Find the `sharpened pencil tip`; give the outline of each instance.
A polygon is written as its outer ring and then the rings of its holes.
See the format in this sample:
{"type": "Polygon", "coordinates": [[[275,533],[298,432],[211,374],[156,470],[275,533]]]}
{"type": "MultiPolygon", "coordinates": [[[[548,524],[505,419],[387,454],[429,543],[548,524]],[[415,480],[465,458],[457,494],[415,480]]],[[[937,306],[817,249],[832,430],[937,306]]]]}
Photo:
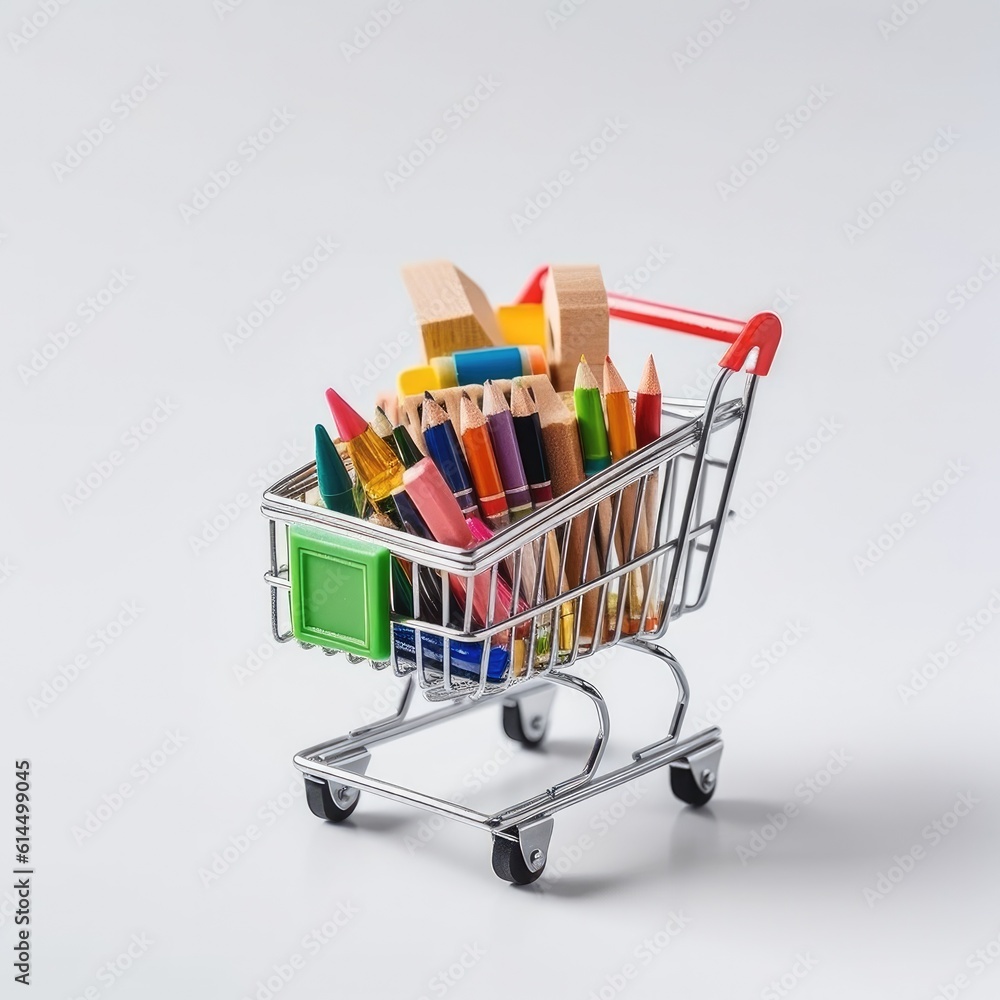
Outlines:
{"type": "Polygon", "coordinates": [[[612,393],[623,392],[627,392],[627,386],[609,356],[605,359],[604,372],[604,394],[606,396],[612,393]]]}

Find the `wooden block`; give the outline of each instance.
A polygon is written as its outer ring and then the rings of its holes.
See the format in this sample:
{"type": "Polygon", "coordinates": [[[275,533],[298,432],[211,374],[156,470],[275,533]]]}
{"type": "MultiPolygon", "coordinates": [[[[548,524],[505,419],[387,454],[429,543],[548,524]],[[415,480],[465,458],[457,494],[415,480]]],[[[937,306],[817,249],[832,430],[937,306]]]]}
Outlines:
{"type": "Polygon", "coordinates": [[[494,312],[484,292],[463,272],[448,261],[438,260],[407,265],[402,269],[403,279],[411,299],[422,334],[425,361],[460,350],[503,345],[504,340],[494,312]]]}
{"type": "Polygon", "coordinates": [[[543,305],[552,343],[549,353],[550,368],[554,386],[559,391],[572,390],[580,357],[584,354],[593,365],[599,364],[608,353],[609,331],[609,313],[607,295],[600,269],[597,265],[553,265],[549,269],[544,288],[543,305]]]}

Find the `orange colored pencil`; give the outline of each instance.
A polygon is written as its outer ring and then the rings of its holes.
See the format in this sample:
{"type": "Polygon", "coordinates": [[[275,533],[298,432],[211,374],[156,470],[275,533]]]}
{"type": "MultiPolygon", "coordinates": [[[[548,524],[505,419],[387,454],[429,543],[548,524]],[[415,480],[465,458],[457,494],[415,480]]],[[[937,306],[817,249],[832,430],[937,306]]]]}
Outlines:
{"type": "Polygon", "coordinates": [[[491,441],[486,417],[468,394],[463,392],[460,407],[460,433],[470,472],[479,500],[479,505],[489,525],[496,531],[509,525],[510,519],[506,496],[491,441]]]}
{"type": "MultiPolygon", "coordinates": [[[[608,440],[613,462],[623,459],[636,450],[636,430],[631,401],[627,387],[610,358],[606,356],[604,370],[604,398],[608,424],[608,440]]],[[[635,509],[638,493],[637,486],[633,485],[623,490],[619,518],[619,547],[622,560],[628,561],[631,538],[635,534],[635,548],[633,556],[639,556],[648,550],[648,535],[645,511],[640,511],[637,518],[635,509]]],[[[622,630],[627,634],[637,634],[642,624],[642,607],[648,573],[640,569],[630,572],[626,584],[626,612],[622,622],[622,630]]]]}

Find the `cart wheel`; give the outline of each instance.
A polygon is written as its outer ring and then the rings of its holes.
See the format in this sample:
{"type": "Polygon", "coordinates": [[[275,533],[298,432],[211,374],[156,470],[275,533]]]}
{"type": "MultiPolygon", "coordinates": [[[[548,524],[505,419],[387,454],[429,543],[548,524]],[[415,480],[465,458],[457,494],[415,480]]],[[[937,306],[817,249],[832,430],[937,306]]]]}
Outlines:
{"type": "Polygon", "coordinates": [[[529,885],[538,879],[544,870],[544,856],[537,870],[533,871],[524,859],[519,841],[499,836],[493,836],[492,866],[495,873],[499,878],[516,885],[529,885]]]}
{"type": "Polygon", "coordinates": [[[704,772],[702,781],[708,785],[707,789],[699,785],[691,768],[674,765],[670,765],[670,776],[671,788],[675,796],[682,801],[694,807],[699,807],[707,804],[714,794],[716,783],[715,772],[704,772]]]}
{"type": "Polygon", "coordinates": [[[336,786],[336,793],[332,792],[328,781],[318,780],[306,776],[304,780],[307,803],[311,812],[319,818],[336,823],[343,821],[354,812],[360,797],[360,790],[341,785],[336,786]]]}
{"type": "Polygon", "coordinates": [[[520,704],[518,700],[511,700],[504,703],[502,707],[502,724],[505,735],[509,738],[529,748],[538,748],[543,741],[546,728],[547,718],[541,716],[529,719],[523,718],[520,704]]]}

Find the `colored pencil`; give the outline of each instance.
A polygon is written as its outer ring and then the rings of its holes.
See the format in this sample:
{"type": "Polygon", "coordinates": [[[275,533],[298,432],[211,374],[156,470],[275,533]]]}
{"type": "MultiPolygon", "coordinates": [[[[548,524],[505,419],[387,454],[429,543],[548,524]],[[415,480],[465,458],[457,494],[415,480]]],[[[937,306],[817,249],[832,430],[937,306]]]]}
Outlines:
{"type": "MultiPolygon", "coordinates": [[[[521,378],[513,379],[511,390],[511,411],[533,502],[538,509],[553,500],[553,488],[544,443],[539,410],[534,398],[530,395],[521,378]]],[[[560,573],[560,550],[556,532],[550,532],[545,543],[545,597],[551,597],[569,589],[565,575],[560,573]]],[[[567,601],[560,605],[558,621],[559,625],[558,640],[560,649],[567,651],[571,649],[575,630],[575,602],[567,601]]],[[[555,615],[550,615],[546,618],[550,626],[555,615]]],[[[565,544],[571,544],[567,535],[565,544]]]]}
{"type": "Polygon", "coordinates": [[[519,379],[514,379],[511,390],[511,412],[520,454],[528,483],[532,501],[537,508],[553,499],[551,478],[543,445],[540,419],[535,402],[519,379]]]}
{"type": "Polygon", "coordinates": [[[645,363],[637,391],[635,407],[635,426],[637,447],[643,447],[659,437],[661,432],[662,412],[662,392],[652,355],[650,355],[645,363]]]}
{"type": "MultiPolygon", "coordinates": [[[[586,480],[576,416],[549,380],[532,384],[532,391],[538,408],[554,496],[558,498],[586,480]]],[[[570,587],[577,587],[583,580],[584,561],[586,564],[586,580],[590,581],[600,574],[601,568],[596,539],[598,530],[610,527],[610,503],[606,500],[598,506],[598,516],[593,537],[587,533],[588,514],[581,514],[573,519],[565,542],[567,546],[566,575],[570,587]]],[[[590,587],[576,602],[580,613],[580,642],[589,643],[597,633],[599,587],[590,587]]],[[[560,647],[571,650],[574,637],[565,645],[560,626],[560,647]]]]}
{"type": "Polygon", "coordinates": [[[320,495],[326,507],[344,514],[353,515],[357,514],[352,480],[334,444],[322,423],[315,426],[315,446],[317,475],[320,495]]]}
{"type": "Polygon", "coordinates": [[[422,429],[425,442],[430,456],[435,462],[458,502],[464,516],[478,514],[478,502],[471,480],[468,466],[451,420],[443,408],[436,402],[431,394],[427,391],[422,409],[422,429]]]}
{"type": "Polygon", "coordinates": [[[506,400],[494,382],[490,380],[485,383],[483,412],[487,420],[491,441],[505,492],[511,520],[516,521],[530,514],[532,510],[531,497],[518,447],[512,416],[506,400]]]}
{"type": "Polygon", "coordinates": [[[627,387],[610,358],[606,357],[604,367],[604,398],[607,415],[607,435],[612,461],[618,461],[634,452],[637,446],[636,431],[632,406],[627,387]]]}
{"type": "Polygon", "coordinates": [[[371,424],[372,428],[390,447],[394,447],[392,432],[392,424],[381,406],[376,406],[375,415],[371,424]]]}
{"type": "MultiPolygon", "coordinates": [[[[619,461],[636,451],[636,434],[632,405],[627,387],[610,358],[606,356],[604,368],[604,397],[608,420],[608,439],[613,461],[619,461]]],[[[627,561],[648,551],[649,546],[645,510],[636,511],[638,496],[638,484],[631,484],[622,491],[619,525],[619,553],[622,560],[627,561]]],[[[622,629],[627,634],[635,634],[641,626],[642,607],[648,573],[648,566],[629,572],[627,584],[626,607],[627,614],[622,618],[622,629]]]]}
{"type": "Polygon", "coordinates": [[[483,515],[491,528],[496,532],[509,525],[510,521],[509,511],[501,477],[494,454],[486,418],[468,393],[463,393],[460,408],[460,432],[472,479],[479,498],[479,505],[483,515]]]}
{"type": "Polygon", "coordinates": [[[337,426],[340,437],[344,440],[357,477],[372,504],[391,516],[395,510],[389,498],[392,491],[402,484],[403,467],[394,451],[383,441],[367,422],[333,389],[329,388],[325,394],[337,426]]]}
{"type": "Polygon", "coordinates": [[[612,462],[600,389],[592,370],[582,355],[577,371],[574,393],[574,401],[583,454],[585,475],[589,477],[608,467],[612,462]]]}
{"type": "MultiPolygon", "coordinates": [[[[662,422],[662,391],[652,354],[645,363],[637,390],[635,409],[637,446],[641,448],[660,438],[662,422]]],[[[645,515],[650,548],[657,545],[657,523],[659,515],[659,468],[651,473],[647,486],[645,501],[645,515]]],[[[653,592],[648,608],[646,629],[656,629],[660,615],[660,603],[657,599],[659,586],[660,560],[655,560],[649,575],[647,589],[653,592]]]]}
{"type": "Polygon", "coordinates": [[[425,457],[420,451],[408,430],[404,425],[401,424],[392,429],[393,442],[395,449],[405,468],[409,468],[425,457]]]}

